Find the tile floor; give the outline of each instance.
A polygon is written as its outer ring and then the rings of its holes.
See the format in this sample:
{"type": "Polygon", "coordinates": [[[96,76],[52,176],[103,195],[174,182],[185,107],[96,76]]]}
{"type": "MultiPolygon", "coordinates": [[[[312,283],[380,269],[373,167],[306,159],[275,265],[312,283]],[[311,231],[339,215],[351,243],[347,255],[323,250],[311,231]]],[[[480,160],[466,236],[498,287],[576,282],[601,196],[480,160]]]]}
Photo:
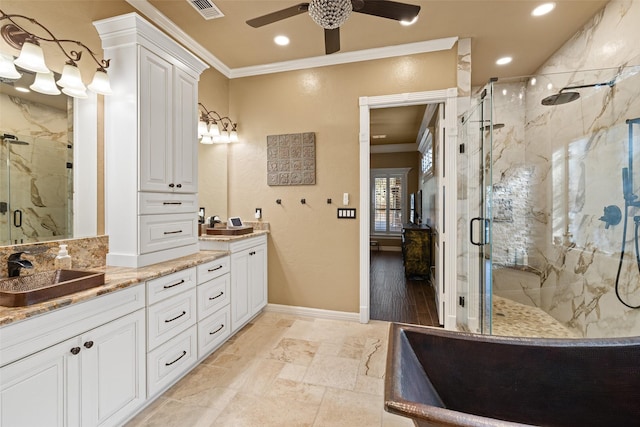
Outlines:
{"type": "Polygon", "coordinates": [[[383,396],[389,322],[372,321],[368,324],[301,317],[268,312],[263,313],[127,424],[127,427],[153,426],[180,427],[204,426],[245,427],[293,426],[410,427],[414,424],[407,419],[387,413],[383,408],[383,396]]]}

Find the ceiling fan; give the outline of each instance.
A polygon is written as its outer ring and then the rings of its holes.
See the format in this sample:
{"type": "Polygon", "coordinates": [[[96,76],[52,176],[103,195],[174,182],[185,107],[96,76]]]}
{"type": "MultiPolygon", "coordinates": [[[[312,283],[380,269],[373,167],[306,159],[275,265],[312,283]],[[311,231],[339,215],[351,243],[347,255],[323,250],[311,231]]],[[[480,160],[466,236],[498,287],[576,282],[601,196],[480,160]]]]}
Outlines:
{"type": "Polygon", "coordinates": [[[246,21],[249,26],[256,28],[307,12],[317,24],[324,28],[325,40],[325,50],[326,54],[334,53],[340,50],[340,37],[339,28],[353,12],[361,13],[401,21],[410,21],[416,18],[420,10],[420,6],[391,1],[375,0],[312,0],[308,3],[302,3],[246,21]]]}

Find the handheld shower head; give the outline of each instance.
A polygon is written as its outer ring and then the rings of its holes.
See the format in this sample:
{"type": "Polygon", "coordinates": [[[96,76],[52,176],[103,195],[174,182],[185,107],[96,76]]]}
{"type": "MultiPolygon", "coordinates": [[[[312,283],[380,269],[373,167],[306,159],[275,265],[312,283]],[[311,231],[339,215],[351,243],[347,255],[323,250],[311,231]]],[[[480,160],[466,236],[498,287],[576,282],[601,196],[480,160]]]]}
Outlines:
{"type": "Polygon", "coordinates": [[[564,92],[572,89],[578,89],[595,87],[606,86],[612,87],[616,84],[615,79],[608,82],[585,85],[572,86],[568,86],[563,88],[557,93],[544,98],[541,102],[542,105],[547,106],[551,106],[560,105],[575,101],[580,98],[580,93],[574,91],[572,92],[564,92]]]}

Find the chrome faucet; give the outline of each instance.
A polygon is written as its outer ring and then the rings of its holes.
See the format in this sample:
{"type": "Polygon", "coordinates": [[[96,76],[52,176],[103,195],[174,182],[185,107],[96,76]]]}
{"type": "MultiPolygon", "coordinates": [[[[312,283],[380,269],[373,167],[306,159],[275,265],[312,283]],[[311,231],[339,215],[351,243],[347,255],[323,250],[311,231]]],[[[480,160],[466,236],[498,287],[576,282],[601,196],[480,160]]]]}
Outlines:
{"type": "Polygon", "coordinates": [[[10,255],[8,259],[7,268],[9,277],[19,277],[21,268],[25,268],[30,269],[34,267],[31,261],[23,259],[21,259],[21,254],[29,252],[17,252],[10,255]]]}

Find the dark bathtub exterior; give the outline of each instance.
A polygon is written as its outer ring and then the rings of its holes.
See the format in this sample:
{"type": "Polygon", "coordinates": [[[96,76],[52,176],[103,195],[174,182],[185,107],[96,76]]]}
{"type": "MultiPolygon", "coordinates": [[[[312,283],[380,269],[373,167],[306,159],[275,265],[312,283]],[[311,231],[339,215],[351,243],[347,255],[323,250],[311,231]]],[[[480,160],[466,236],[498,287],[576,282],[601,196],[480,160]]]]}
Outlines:
{"type": "Polygon", "coordinates": [[[502,426],[529,425],[581,427],[586,426],[640,426],[640,337],[613,339],[537,339],[498,337],[446,331],[441,329],[393,323],[391,327],[385,383],[385,410],[409,417],[419,426],[502,426]]]}

